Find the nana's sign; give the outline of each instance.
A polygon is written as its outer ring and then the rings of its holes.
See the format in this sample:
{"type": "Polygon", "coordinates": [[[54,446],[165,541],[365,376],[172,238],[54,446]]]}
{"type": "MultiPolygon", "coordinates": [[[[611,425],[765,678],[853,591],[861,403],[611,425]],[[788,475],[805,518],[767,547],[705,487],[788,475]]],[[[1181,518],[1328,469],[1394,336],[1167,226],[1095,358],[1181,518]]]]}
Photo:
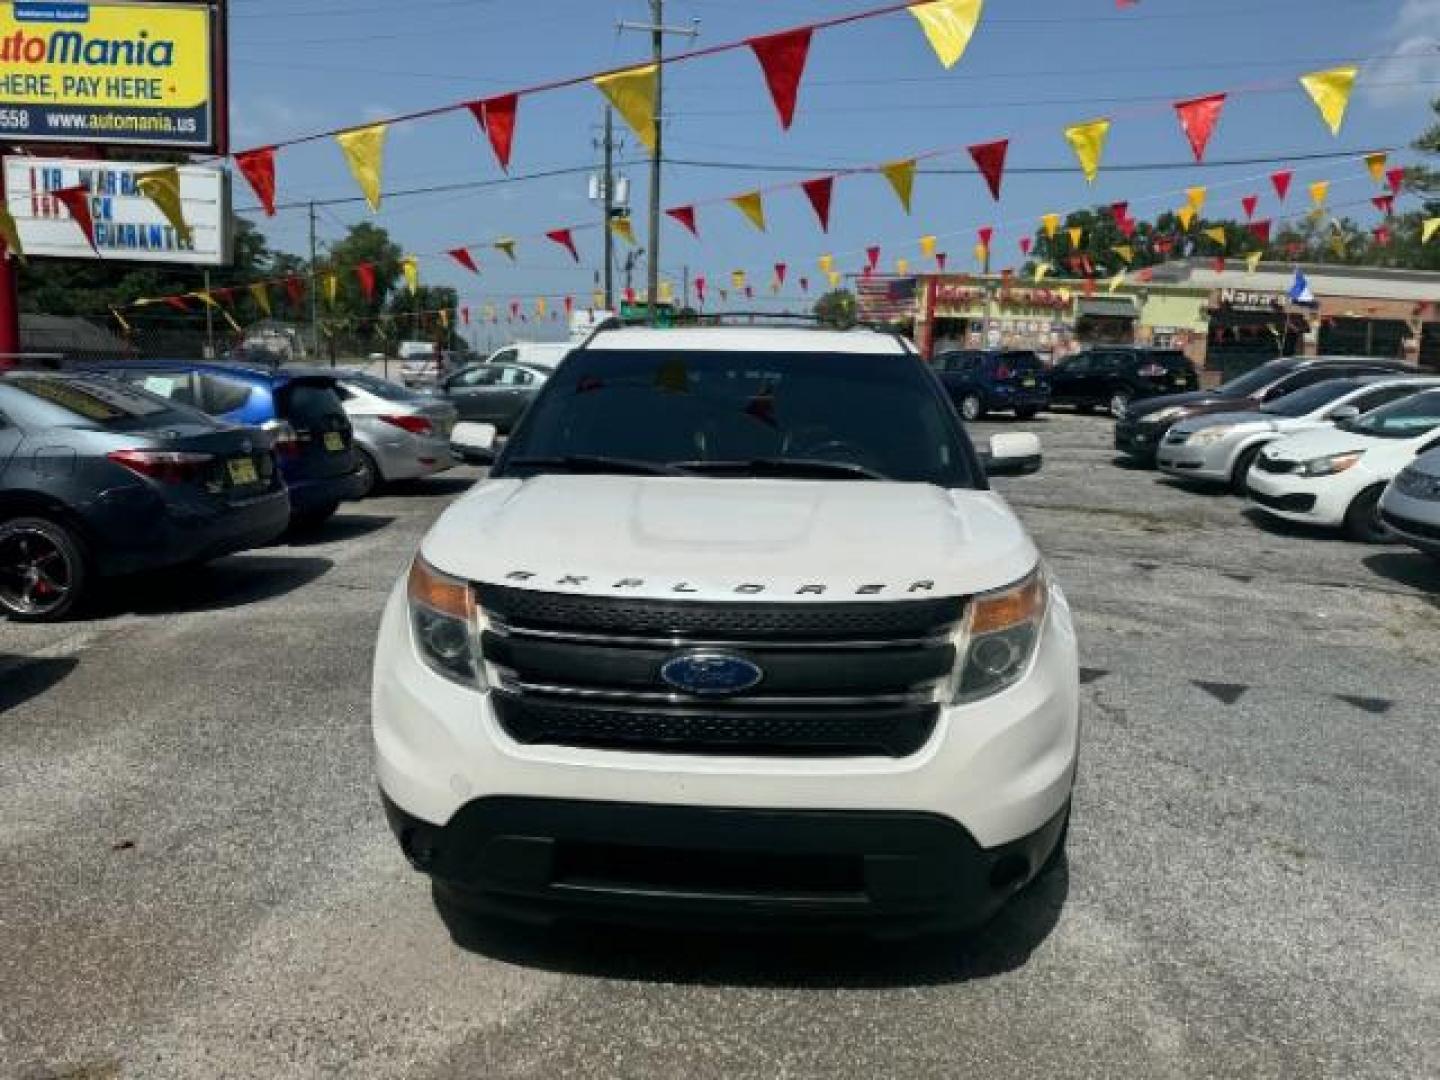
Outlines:
{"type": "Polygon", "coordinates": [[[1289,298],[1284,293],[1254,291],[1231,288],[1220,289],[1218,300],[1220,306],[1241,310],[1271,310],[1286,307],[1289,298]]]}

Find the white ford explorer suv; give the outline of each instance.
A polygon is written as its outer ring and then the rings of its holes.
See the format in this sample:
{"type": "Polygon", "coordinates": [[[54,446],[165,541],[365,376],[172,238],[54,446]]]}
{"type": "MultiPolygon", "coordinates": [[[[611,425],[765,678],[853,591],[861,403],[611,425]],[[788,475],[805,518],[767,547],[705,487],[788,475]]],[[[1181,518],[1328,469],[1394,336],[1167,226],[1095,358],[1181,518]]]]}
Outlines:
{"type": "Polygon", "coordinates": [[[1040,467],[1034,436],[997,435],[983,464],[938,381],[903,338],[867,331],[705,328],[601,331],[561,364],[496,462],[491,476],[450,507],[429,533],[385,609],[374,670],[373,727],[378,775],[389,819],[408,860],[433,878],[441,905],[517,917],[873,928],[915,933],[977,925],[1063,854],[1079,737],[1077,646],[1069,608],[1025,530],[985,477],[1040,467]]]}

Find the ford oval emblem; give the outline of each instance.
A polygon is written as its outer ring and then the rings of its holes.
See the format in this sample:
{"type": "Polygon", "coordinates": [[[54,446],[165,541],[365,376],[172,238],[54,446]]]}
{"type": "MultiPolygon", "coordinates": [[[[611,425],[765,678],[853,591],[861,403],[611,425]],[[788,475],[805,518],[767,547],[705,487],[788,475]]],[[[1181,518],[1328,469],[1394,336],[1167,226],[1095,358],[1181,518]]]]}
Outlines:
{"type": "Polygon", "coordinates": [[[764,678],[764,671],[753,663],[739,656],[715,652],[695,652],[674,657],[665,663],[660,670],[661,679],[673,688],[695,695],[720,696],[739,694],[759,684],[764,678]]]}

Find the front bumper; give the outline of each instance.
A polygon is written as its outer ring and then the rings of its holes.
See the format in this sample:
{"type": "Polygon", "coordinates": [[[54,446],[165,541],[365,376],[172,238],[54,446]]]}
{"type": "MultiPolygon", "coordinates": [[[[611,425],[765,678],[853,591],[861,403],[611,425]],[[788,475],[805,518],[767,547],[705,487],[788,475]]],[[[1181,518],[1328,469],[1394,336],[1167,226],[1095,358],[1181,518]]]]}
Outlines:
{"type": "Polygon", "coordinates": [[[1349,500],[1326,497],[1336,485],[1333,477],[1303,477],[1295,473],[1285,474],[1271,473],[1252,467],[1247,475],[1246,486],[1251,503],[1259,509],[1276,517],[1303,523],[1337,526],[1343,522],[1349,500]]]}
{"type": "Polygon", "coordinates": [[[922,813],[724,808],[495,796],[470,801],[444,826],[430,825],[385,798],[387,820],[412,866],[432,876],[452,899],[475,909],[523,918],[586,917],[612,921],[700,926],[784,926],[814,930],[889,923],[910,933],[971,927],[983,922],[1038,874],[1063,837],[1069,803],[1032,833],[991,850],[982,849],[964,828],[944,817],[922,813]]]}
{"type": "Polygon", "coordinates": [[[1159,426],[1153,426],[1126,420],[1118,420],[1115,427],[1114,446],[1121,454],[1149,462],[1154,462],[1159,447],[1167,429],[1159,426]]]}
{"type": "Polygon", "coordinates": [[[1440,501],[1419,499],[1401,494],[1392,486],[1386,493],[1380,504],[1381,518],[1386,527],[1402,542],[1421,551],[1440,555],[1440,501]]]}
{"type": "Polygon", "coordinates": [[[1229,481],[1233,458],[1232,447],[1225,443],[1202,446],[1192,446],[1187,443],[1174,444],[1167,442],[1161,443],[1157,450],[1156,461],[1160,470],[1170,475],[1190,480],[1229,481]]]}

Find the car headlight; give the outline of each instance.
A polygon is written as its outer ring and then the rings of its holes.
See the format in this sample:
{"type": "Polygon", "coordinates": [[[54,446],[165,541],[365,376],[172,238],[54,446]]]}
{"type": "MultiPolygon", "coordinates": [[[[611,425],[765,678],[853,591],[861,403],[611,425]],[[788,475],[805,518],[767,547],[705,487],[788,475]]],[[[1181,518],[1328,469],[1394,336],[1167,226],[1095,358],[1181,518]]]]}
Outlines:
{"type": "Polygon", "coordinates": [[[1344,472],[1356,465],[1364,455],[1364,451],[1359,451],[1333,455],[1311,460],[1304,463],[1301,469],[1301,475],[1309,477],[1317,477],[1333,475],[1344,472]]]}
{"type": "Polygon", "coordinates": [[[473,591],[469,584],[441,573],[417,556],[412,564],[407,583],[408,604],[414,641],[421,658],[431,670],[452,681],[483,691],[488,685],[480,650],[483,616],[476,605],[473,591]]]}
{"type": "Polygon", "coordinates": [[[1185,411],[1183,407],[1168,407],[1151,414],[1140,417],[1139,422],[1145,425],[1158,425],[1167,423],[1181,416],[1185,411]]]}
{"type": "Polygon", "coordinates": [[[950,702],[954,704],[972,702],[995,694],[1018,681],[1026,672],[1035,653],[1048,605],[1048,582],[1042,567],[1008,588],[976,597],[968,606],[965,618],[955,636],[957,660],[951,681],[950,702]]]}
{"type": "Polygon", "coordinates": [[[1236,425],[1218,425],[1220,426],[1207,427],[1191,433],[1187,440],[1187,444],[1193,446],[1206,446],[1213,445],[1222,441],[1231,435],[1236,429],[1236,425]]]}

